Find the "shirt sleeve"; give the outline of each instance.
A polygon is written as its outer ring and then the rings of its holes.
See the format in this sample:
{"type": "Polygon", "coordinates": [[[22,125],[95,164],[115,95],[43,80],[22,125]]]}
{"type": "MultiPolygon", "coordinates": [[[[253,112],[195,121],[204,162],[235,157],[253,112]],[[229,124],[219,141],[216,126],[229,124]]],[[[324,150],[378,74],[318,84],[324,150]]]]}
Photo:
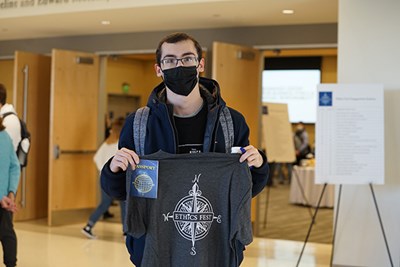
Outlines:
{"type": "Polygon", "coordinates": [[[146,233],[146,222],[148,214],[147,213],[147,198],[134,197],[130,195],[132,180],[132,176],[133,172],[130,168],[126,171],[127,175],[126,179],[127,197],[127,209],[126,220],[125,220],[127,228],[129,234],[136,238],[140,238],[142,236],[146,233]]]}
{"type": "Polygon", "coordinates": [[[9,185],[8,192],[13,192],[15,195],[17,190],[20,178],[20,164],[16,155],[15,151],[14,151],[12,146],[10,146],[10,152],[11,150],[10,157],[10,172],[9,170],[10,177],[10,181],[9,185]]]}
{"type": "MultiPolygon", "coordinates": [[[[259,150],[259,152],[263,158],[263,164],[258,168],[251,168],[252,186],[252,197],[254,197],[261,192],[266,185],[268,180],[269,174],[269,167],[267,157],[263,152],[259,150]]],[[[235,134],[234,146],[239,146],[244,147],[249,145],[249,138],[250,130],[242,114],[230,108],[232,116],[234,118],[234,130],[235,128],[234,136],[235,134]]]]}
{"type": "Polygon", "coordinates": [[[247,245],[251,243],[253,239],[252,235],[251,214],[251,175],[248,169],[246,164],[244,163],[236,170],[234,172],[235,177],[237,177],[237,191],[231,193],[231,211],[232,209],[231,218],[232,225],[231,228],[231,244],[233,244],[237,241],[244,245],[247,245]]]}
{"type": "Polygon", "coordinates": [[[128,233],[137,239],[146,234],[146,229],[147,229],[146,225],[147,213],[147,200],[144,198],[129,197],[127,201],[127,205],[129,212],[127,212],[126,224],[127,224],[128,233]]]}

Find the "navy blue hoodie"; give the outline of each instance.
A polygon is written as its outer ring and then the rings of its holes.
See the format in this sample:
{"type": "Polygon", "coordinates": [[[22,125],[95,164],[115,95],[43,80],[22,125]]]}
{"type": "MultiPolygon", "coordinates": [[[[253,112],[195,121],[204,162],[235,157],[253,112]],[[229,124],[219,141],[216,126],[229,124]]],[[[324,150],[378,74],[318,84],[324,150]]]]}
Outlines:
{"type": "MultiPolygon", "coordinates": [[[[147,105],[150,109],[147,126],[145,144],[144,150],[146,155],[154,153],[160,150],[170,153],[176,154],[178,145],[175,126],[173,116],[173,109],[172,105],[166,103],[166,91],[164,83],[160,83],[152,92],[148,100],[147,105]]],[[[207,104],[208,109],[206,126],[203,144],[203,152],[218,152],[225,153],[225,143],[223,131],[219,121],[219,113],[226,105],[220,95],[220,91],[218,83],[214,80],[201,77],[199,82],[201,95],[207,104]]],[[[122,171],[116,173],[112,173],[109,166],[111,159],[104,166],[101,173],[101,185],[103,190],[110,196],[119,200],[126,200],[126,172],[122,171]]],[[[244,147],[249,145],[249,129],[242,114],[233,109],[229,108],[232,117],[234,128],[234,139],[233,146],[237,146],[244,147]]],[[[256,196],[266,185],[269,171],[266,156],[261,152],[264,162],[260,168],[251,168],[252,182],[252,197],[256,196]]],[[[133,133],[134,112],[127,117],[119,139],[119,148],[124,147],[133,150],[135,149],[133,133]]],[[[130,253],[132,262],[139,267],[143,255],[144,241],[144,236],[138,239],[136,239],[128,235],[126,241],[127,248],[130,253]]]]}

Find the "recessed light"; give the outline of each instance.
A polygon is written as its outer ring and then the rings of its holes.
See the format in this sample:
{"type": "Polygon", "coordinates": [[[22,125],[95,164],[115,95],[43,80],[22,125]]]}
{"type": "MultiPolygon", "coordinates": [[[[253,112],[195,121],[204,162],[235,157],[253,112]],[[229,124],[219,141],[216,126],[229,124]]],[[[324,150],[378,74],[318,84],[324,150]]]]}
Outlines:
{"type": "Polygon", "coordinates": [[[281,11],[283,12],[281,13],[289,15],[290,14],[294,14],[294,10],[290,9],[285,9],[281,11]]]}
{"type": "Polygon", "coordinates": [[[102,23],[100,24],[105,25],[109,25],[112,23],[108,20],[104,20],[100,22],[102,23]]]}

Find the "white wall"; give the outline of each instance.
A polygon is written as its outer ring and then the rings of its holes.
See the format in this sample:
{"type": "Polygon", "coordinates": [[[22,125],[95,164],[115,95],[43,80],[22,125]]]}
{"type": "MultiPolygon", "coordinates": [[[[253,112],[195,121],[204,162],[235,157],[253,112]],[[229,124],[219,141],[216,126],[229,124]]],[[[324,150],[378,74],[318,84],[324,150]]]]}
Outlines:
{"type": "MultiPolygon", "coordinates": [[[[338,57],[338,83],[384,83],[385,93],[385,185],[379,186],[374,186],[376,196],[383,222],[394,266],[400,267],[400,14],[400,0],[339,0],[338,57]]],[[[334,256],[334,266],[353,266],[378,267],[391,266],[369,186],[347,186],[343,186],[334,256]]]]}

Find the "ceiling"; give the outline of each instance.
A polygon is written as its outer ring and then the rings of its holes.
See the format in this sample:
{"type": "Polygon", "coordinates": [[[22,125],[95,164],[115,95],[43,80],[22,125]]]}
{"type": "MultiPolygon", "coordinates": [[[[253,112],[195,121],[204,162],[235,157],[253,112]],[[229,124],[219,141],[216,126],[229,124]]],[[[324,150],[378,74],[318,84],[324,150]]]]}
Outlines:
{"type": "MultiPolygon", "coordinates": [[[[90,10],[87,8],[83,11],[61,11],[53,8],[45,13],[42,8],[41,14],[32,14],[27,11],[18,15],[10,16],[11,12],[0,8],[0,41],[48,37],[86,35],[116,33],[157,31],[235,27],[281,25],[306,24],[337,23],[338,11],[338,0],[188,0],[169,0],[159,1],[149,0],[145,1],[131,0],[130,6],[107,9],[90,10]],[[287,15],[282,13],[282,9],[293,9],[295,14],[287,15]],[[110,25],[101,25],[102,20],[110,20],[110,25]],[[133,1],[142,4],[134,6],[133,1]]],[[[109,2],[118,0],[104,0],[109,2]]],[[[28,0],[18,0],[22,2],[28,0]]]]}

